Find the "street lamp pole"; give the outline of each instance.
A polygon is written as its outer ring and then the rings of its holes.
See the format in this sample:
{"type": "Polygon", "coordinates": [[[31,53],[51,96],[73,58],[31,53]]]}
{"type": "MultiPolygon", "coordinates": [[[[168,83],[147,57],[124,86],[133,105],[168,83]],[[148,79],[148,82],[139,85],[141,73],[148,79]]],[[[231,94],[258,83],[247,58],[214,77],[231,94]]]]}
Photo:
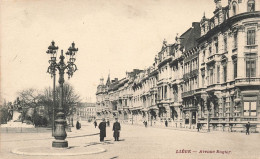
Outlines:
{"type": "MultiPolygon", "coordinates": [[[[77,69],[76,65],[74,63],[76,59],[74,57],[79,49],[75,48],[75,43],[73,42],[71,47],[70,47],[66,53],[67,56],[69,56],[69,61],[67,58],[67,65],[64,61],[65,58],[63,54],[63,50],[61,50],[60,60],[57,64],[56,61],[56,54],[58,49],[59,48],[55,46],[55,42],[53,40],[51,46],[48,47],[48,51],[46,53],[50,54],[52,56],[50,61],[50,65],[47,71],[47,72],[52,74],[53,75],[55,74],[56,68],[59,72],[59,95],[60,93],[58,112],[56,116],[55,124],[55,128],[54,135],[55,139],[52,143],[52,147],[60,148],[67,147],[68,147],[68,142],[65,140],[67,136],[65,129],[66,119],[65,121],[65,116],[63,112],[63,99],[64,91],[63,93],[64,76],[65,70],[67,70],[66,74],[67,73],[69,78],[73,76],[73,74],[77,69]]],[[[55,87],[55,82],[54,85],[55,87]]]]}
{"type": "Polygon", "coordinates": [[[52,136],[54,136],[55,124],[55,103],[56,99],[55,101],[56,97],[55,99],[56,93],[55,89],[56,91],[55,81],[56,83],[56,69],[54,69],[53,78],[53,114],[52,119],[53,117],[52,124],[52,136]]]}
{"type": "Polygon", "coordinates": [[[58,45],[56,48],[55,43],[53,40],[50,46],[49,46],[47,51],[45,52],[48,54],[52,55],[51,58],[51,60],[49,60],[50,66],[48,68],[47,73],[51,74],[51,77],[53,77],[53,107],[52,114],[53,112],[52,119],[52,136],[54,136],[55,124],[55,111],[56,97],[55,99],[56,94],[55,89],[56,91],[55,81],[56,83],[56,66],[55,68],[56,62],[56,54],[58,49],[58,45]]]}

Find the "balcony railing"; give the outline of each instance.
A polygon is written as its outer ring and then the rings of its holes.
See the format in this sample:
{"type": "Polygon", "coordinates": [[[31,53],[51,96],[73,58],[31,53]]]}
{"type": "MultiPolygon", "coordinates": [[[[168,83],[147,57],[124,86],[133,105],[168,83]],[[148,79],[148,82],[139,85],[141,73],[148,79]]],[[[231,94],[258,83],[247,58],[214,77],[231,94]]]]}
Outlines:
{"type": "Polygon", "coordinates": [[[215,62],[216,60],[216,55],[218,54],[214,54],[210,56],[207,58],[206,64],[207,63],[208,64],[212,62],[215,62]]]}
{"type": "Polygon", "coordinates": [[[235,82],[236,87],[237,86],[252,85],[260,85],[260,78],[257,78],[254,77],[250,78],[244,78],[236,79],[235,82]]]}
{"type": "Polygon", "coordinates": [[[193,95],[194,94],[194,90],[190,90],[192,91],[184,92],[182,94],[182,98],[188,97],[193,95]]]}
{"type": "Polygon", "coordinates": [[[217,90],[221,89],[221,84],[212,84],[207,86],[207,90],[205,91],[210,91],[217,90]]]}

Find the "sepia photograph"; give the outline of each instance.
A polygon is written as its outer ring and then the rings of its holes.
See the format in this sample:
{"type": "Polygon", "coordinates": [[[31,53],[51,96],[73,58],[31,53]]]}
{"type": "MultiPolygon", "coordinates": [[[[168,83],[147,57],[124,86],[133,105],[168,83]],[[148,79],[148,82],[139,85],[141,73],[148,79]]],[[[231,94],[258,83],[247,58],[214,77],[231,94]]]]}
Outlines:
{"type": "Polygon", "coordinates": [[[7,159],[83,159],[239,159],[260,159],[260,54],[258,50],[260,43],[260,1],[256,0],[64,0],[0,0],[0,159],[7,159]]]}

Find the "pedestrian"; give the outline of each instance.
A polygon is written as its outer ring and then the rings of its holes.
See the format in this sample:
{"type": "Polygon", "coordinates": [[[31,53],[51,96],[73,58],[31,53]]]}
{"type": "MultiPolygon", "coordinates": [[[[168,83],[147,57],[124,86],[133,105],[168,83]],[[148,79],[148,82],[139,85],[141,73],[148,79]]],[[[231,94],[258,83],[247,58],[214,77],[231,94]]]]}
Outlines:
{"type": "Polygon", "coordinates": [[[79,121],[77,121],[76,126],[76,128],[77,130],[81,128],[81,123],[80,125],[79,121]]]}
{"type": "Polygon", "coordinates": [[[250,123],[251,122],[248,122],[245,127],[246,127],[246,136],[248,134],[249,136],[250,123]]]}
{"type": "Polygon", "coordinates": [[[96,119],[94,122],[95,129],[97,125],[96,119]]]}
{"type": "Polygon", "coordinates": [[[168,122],[169,121],[165,120],[165,126],[168,127],[168,122]]]}
{"type": "Polygon", "coordinates": [[[197,129],[199,133],[199,131],[201,126],[200,123],[197,123],[197,129]]]}
{"type": "Polygon", "coordinates": [[[121,128],[119,121],[118,123],[118,118],[115,118],[116,121],[113,125],[113,132],[114,130],[113,136],[115,140],[115,141],[119,141],[119,137],[121,128]]]}
{"type": "Polygon", "coordinates": [[[147,127],[147,123],[148,124],[146,120],[145,122],[145,127],[147,127]]]}
{"type": "Polygon", "coordinates": [[[101,121],[99,125],[100,133],[100,142],[103,142],[105,137],[106,137],[106,123],[104,118],[103,117],[102,122],[101,121]]]}

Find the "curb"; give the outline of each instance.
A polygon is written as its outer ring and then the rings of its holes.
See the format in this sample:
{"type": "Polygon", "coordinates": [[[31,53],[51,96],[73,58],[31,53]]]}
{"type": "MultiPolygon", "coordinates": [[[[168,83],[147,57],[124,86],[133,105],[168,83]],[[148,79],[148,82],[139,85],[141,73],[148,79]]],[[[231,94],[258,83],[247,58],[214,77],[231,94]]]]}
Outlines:
{"type": "Polygon", "coordinates": [[[85,155],[96,154],[104,152],[106,152],[106,149],[98,147],[95,147],[96,150],[88,151],[86,151],[87,148],[82,149],[82,152],[70,152],[66,153],[66,150],[68,150],[71,148],[58,148],[40,147],[26,147],[28,148],[23,148],[13,149],[11,152],[15,154],[21,155],[34,156],[70,156],[85,155]],[[40,152],[43,148],[48,149],[51,151],[45,152],[47,153],[41,152],[40,152]],[[40,151],[38,152],[29,152],[32,150],[36,150],[34,149],[39,149],[40,151]],[[61,152],[52,152],[51,150],[54,150],[52,151],[61,150],[61,152]]]}

